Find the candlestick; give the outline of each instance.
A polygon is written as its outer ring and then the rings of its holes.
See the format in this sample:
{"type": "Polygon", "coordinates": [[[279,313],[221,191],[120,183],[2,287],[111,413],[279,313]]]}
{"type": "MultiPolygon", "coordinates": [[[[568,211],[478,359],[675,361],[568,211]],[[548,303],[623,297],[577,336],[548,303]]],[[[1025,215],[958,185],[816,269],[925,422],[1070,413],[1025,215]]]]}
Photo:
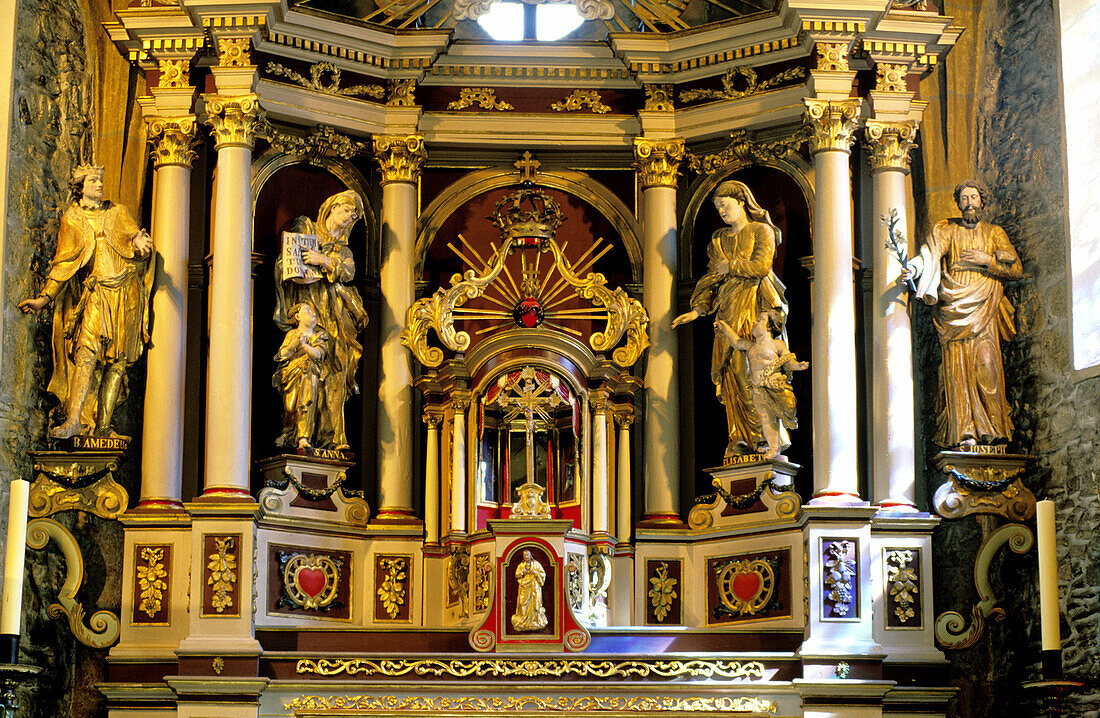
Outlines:
{"type": "Polygon", "coordinates": [[[1041,636],[1044,678],[1061,678],[1061,651],[1059,616],[1055,515],[1055,505],[1052,500],[1038,501],[1036,507],[1040,600],[1041,636]]]}
{"type": "Polygon", "coordinates": [[[23,479],[13,479],[10,483],[9,508],[7,531],[3,594],[0,608],[0,662],[14,664],[18,662],[17,649],[21,626],[24,565],[27,532],[30,483],[23,479]]]}

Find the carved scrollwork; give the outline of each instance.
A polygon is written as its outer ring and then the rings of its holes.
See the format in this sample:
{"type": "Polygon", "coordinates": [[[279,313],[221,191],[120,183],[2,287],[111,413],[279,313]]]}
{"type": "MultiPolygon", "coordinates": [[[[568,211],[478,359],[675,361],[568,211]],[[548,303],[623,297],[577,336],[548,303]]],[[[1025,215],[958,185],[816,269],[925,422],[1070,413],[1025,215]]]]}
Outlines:
{"type": "Polygon", "coordinates": [[[447,104],[447,110],[459,110],[476,106],[485,110],[508,111],[516,109],[509,103],[496,98],[495,89],[487,87],[477,88],[460,88],[460,98],[447,104]]]}
{"type": "Polygon", "coordinates": [[[341,70],[332,63],[323,61],[310,66],[310,79],[305,78],[297,72],[278,63],[269,62],[266,67],[267,72],[279,76],[285,77],[303,87],[327,94],[339,96],[367,96],[378,99],[384,95],[385,89],[380,85],[358,85],[345,88],[340,87],[341,70]]]}
{"type": "Polygon", "coordinates": [[[758,661],[711,660],[637,660],[619,661],[599,659],[556,659],[536,661],[491,658],[465,659],[355,659],[303,658],[296,663],[295,672],[300,675],[339,676],[383,676],[387,677],[424,676],[456,678],[511,677],[565,677],[606,679],[611,678],[636,678],[657,681],[703,680],[717,678],[749,681],[763,680],[766,674],[764,664],[758,661]]]}
{"type": "Polygon", "coordinates": [[[30,489],[29,504],[29,515],[33,517],[44,517],[68,510],[81,510],[107,520],[115,519],[126,510],[129,500],[128,492],[114,479],[113,473],[118,467],[118,455],[94,452],[81,453],[65,452],[36,452],[34,465],[35,479],[30,489]]]}
{"type": "Polygon", "coordinates": [[[64,557],[67,572],[56,603],[50,605],[47,609],[48,616],[55,618],[66,617],[74,636],[84,645],[97,649],[107,648],[118,640],[120,632],[120,619],[114,614],[105,610],[97,611],[91,615],[86,626],[84,620],[87,610],[75,599],[84,579],[84,561],[75,537],[63,526],[52,519],[40,518],[29,522],[27,530],[27,547],[36,550],[42,550],[51,539],[56,542],[64,557]]]}
{"type": "Polygon", "coordinates": [[[611,107],[603,103],[598,90],[576,90],[560,102],[551,103],[551,109],[557,112],[572,112],[579,111],[587,107],[594,113],[601,114],[610,112],[611,107]]]}
{"type": "Polygon", "coordinates": [[[975,560],[974,573],[974,583],[981,600],[971,608],[971,623],[967,628],[965,616],[955,611],[947,611],[937,616],[935,623],[935,636],[938,643],[946,649],[957,650],[971,646],[981,637],[988,619],[1001,621],[1004,617],[1004,609],[996,606],[997,600],[990,581],[989,570],[994,557],[1006,543],[1017,554],[1027,553],[1032,547],[1034,538],[1030,529],[1020,524],[1009,524],[997,529],[982,545],[975,560]]]}
{"type": "Polygon", "coordinates": [[[645,84],[643,87],[645,95],[644,111],[667,112],[674,112],[673,89],[673,84],[645,84]]]}
{"type": "Polygon", "coordinates": [[[721,152],[700,156],[688,152],[688,165],[691,170],[698,173],[713,174],[733,164],[749,165],[788,158],[796,153],[802,145],[806,143],[809,137],[809,130],[803,129],[786,138],[768,142],[758,142],[749,140],[747,131],[742,128],[731,133],[729,144],[721,152]]]}
{"type": "Polygon", "coordinates": [[[754,68],[744,65],[728,69],[722,79],[722,90],[705,89],[707,88],[686,90],[680,93],[679,101],[687,103],[703,99],[719,100],[724,99],[734,100],[753,95],[775,87],[786,82],[805,77],[805,67],[794,67],[783,71],[765,81],[760,82],[754,68]],[[745,86],[744,89],[736,89],[737,78],[741,78],[745,86]]]}
{"type": "Polygon", "coordinates": [[[261,127],[261,131],[273,148],[282,153],[298,157],[314,166],[321,166],[324,159],[332,157],[350,159],[368,149],[367,144],[339,133],[331,126],[319,125],[310,135],[300,135],[284,132],[265,121],[261,127]]]}

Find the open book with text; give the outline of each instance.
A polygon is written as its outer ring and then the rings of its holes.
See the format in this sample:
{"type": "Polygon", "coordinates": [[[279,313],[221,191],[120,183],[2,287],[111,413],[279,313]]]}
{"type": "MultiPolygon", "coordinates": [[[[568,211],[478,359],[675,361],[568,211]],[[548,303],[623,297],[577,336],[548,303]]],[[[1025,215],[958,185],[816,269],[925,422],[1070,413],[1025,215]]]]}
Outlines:
{"type": "Polygon", "coordinates": [[[317,235],[292,232],[284,232],[282,236],[282,268],[281,281],[293,281],[303,284],[311,283],[321,279],[323,275],[318,267],[305,263],[303,257],[305,251],[310,250],[318,251],[319,243],[317,235]]]}

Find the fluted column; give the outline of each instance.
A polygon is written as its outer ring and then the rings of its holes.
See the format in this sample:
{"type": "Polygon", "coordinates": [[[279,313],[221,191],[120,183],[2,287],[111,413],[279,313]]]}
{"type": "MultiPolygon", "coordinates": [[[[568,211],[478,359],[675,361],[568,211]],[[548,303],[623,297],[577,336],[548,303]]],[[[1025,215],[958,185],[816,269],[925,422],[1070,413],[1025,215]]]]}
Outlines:
{"type": "Polygon", "coordinates": [[[592,534],[608,533],[609,523],[609,466],[607,425],[608,415],[608,396],[606,392],[597,390],[590,395],[590,402],[593,413],[593,454],[591,507],[592,523],[592,534]]]}
{"type": "Polygon", "coordinates": [[[217,176],[214,206],[210,303],[210,348],[208,362],[205,472],[204,497],[249,496],[249,456],[252,341],[251,247],[252,231],[250,180],[253,143],[262,114],[255,94],[236,96],[204,95],[208,123],[212,126],[217,154],[217,176]]]}
{"type": "Polygon", "coordinates": [[[886,510],[915,510],[915,433],[910,319],[907,312],[908,290],[898,281],[902,263],[887,249],[888,229],[879,219],[896,210],[900,231],[906,236],[907,207],[905,177],[909,171],[909,155],[916,132],[915,121],[889,122],[869,120],[865,132],[869,147],[873,187],[874,247],[872,279],[874,304],[872,369],[873,415],[871,424],[873,456],[873,501],[886,510]]]}
{"type": "Polygon", "coordinates": [[[427,426],[427,435],[425,453],[425,487],[424,492],[425,514],[425,538],[427,544],[438,544],[441,535],[440,518],[440,452],[439,448],[440,428],[442,417],[438,411],[425,410],[423,419],[427,426]]]}
{"type": "Polygon", "coordinates": [[[681,138],[661,140],[636,138],[634,146],[636,172],[642,189],[643,275],[643,304],[648,314],[650,339],[644,381],[646,404],[645,427],[645,512],[643,522],[650,525],[679,524],[680,469],[678,380],[675,371],[677,344],[671,325],[675,312],[675,280],[677,272],[677,238],[676,193],[679,165],[684,153],[684,142],[681,138]]]}
{"type": "Polygon", "coordinates": [[[154,243],[156,268],[151,300],[151,341],[147,356],[147,373],[142,431],[142,475],[139,506],[146,508],[181,508],[185,367],[187,339],[187,302],[191,163],[195,155],[196,119],[192,114],[180,117],[149,117],[147,122],[154,163],[152,235],[154,243]]]}
{"type": "Polygon", "coordinates": [[[857,475],[857,416],[854,288],[852,279],[853,241],[849,155],[860,112],[860,99],[834,101],[806,99],[805,122],[812,131],[811,147],[815,172],[815,201],[813,231],[814,264],[812,349],[814,502],[859,502],[857,475]]]}
{"type": "Polygon", "coordinates": [[[380,354],[378,418],[379,520],[405,522],[413,520],[411,474],[412,461],[413,397],[411,356],[399,339],[406,313],[414,300],[415,232],[417,213],[417,183],[425,153],[423,136],[414,134],[403,136],[384,135],[374,137],[374,152],[380,166],[382,187],[381,244],[383,261],[380,270],[380,284],[382,307],[379,332],[380,354]]]}
{"type": "Polygon", "coordinates": [[[450,529],[452,534],[463,536],[466,532],[466,504],[467,488],[466,459],[466,412],[470,404],[470,399],[467,393],[452,396],[453,424],[451,444],[452,448],[450,499],[450,529]]]}
{"type": "Polygon", "coordinates": [[[614,416],[618,426],[618,451],[616,479],[617,483],[616,518],[616,535],[620,544],[627,543],[632,539],[632,516],[631,507],[632,491],[630,471],[630,426],[633,420],[633,415],[628,413],[619,413],[614,416]]]}

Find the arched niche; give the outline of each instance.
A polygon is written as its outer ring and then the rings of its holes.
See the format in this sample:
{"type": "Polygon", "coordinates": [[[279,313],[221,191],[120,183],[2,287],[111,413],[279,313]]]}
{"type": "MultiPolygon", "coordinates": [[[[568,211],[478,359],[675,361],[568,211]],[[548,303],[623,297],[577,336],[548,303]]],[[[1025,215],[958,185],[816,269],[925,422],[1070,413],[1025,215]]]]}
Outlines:
{"type": "Polygon", "coordinates": [[[367,181],[357,168],[345,161],[324,159],[314,166],[293,156],[270,150],[254,160],[252,168],[251,198],[253,217],[253,355],[251,453],[254,458],[259,459],[280,453],[274,443],[281,430],[281,397],[272,383],[276,354],[284,336],[274,323],[275,287],[274,264],[280,250],[282,232],[290,230],[295,219],[302,215],[315,220],[319,207],[328,196],[350,189],[364,198],[365,216],[353,228],[349,241],[356,265],[356,274],[352,284],[364,298],[370,322],[359,338],[364,349],[358,372],[359,395],[350,397],[344,407],[347,435],[359,463],[348,473],[353,485],[363,466],[373,464],[373,443],[365,433],[367,429],[373,430],[376,407],[376,365],[373,335],[376,331],[377,313],[368,300],[368,278],[377,275],[378,261],[377,223],[370,202],[367,181]]]}
{"type": "MultiPolygon", "coordinates": [[[[641,230],[633,212],[605,186],[584,173],[566,170],[548,170],[537,174],[536,186],[578,198],[589,206],[614,230],[615,236],[604,237],[609,240],[619,240],[630,266],[629,283],[641,283],[642,272],[641,230]]],[[[416,277],[424,278],[425,265],[437,235],[454,215],[476,198],[506,188],[514,188],[520,184],[515,173],[493,168],[473,172],[454,182],[440,193],[423,211],[417,225],[416,256],[416,277]]],[[[560,233],[558,238],[565,239],[560,233]]]]}
{"type": "MultiPolygon", "coordinates": [[[[690,187],[681,230],[680,259],[683,311],[695,285],[707,270],[707,249],[714,231],[724,226],[712,204],[715,188],[726,180],[739,180],[747,185],[781,231],[783,240],[777,249],[772,269],[785,285],[788,307],[787,344],[800,360],[811,359],[811,294],[810,275],[802,260],[812,255],[812,222],[813,202],[812,169],[798,158],[790,161],[774,161],[760,164],[730,163],[711,174],[700,177],[690,187]]],[[[683,447],[692,473],[696,495],[711,493],[710,475],[702,469],[721,465],[727,440],[725,412],[709,376],[714,335],[712,314],[677,329],[684,346],[680,376],[682,403],[682,436],[688,444],[683,447]]],[[[812,390],[809,370],[793,374],[792,383],[798,403],[799,428],[791,431],[791,446],[783,453],[803,467],[797,478],[799,486],[812,486],[812,429],[811,420],[812,390]]]]}

